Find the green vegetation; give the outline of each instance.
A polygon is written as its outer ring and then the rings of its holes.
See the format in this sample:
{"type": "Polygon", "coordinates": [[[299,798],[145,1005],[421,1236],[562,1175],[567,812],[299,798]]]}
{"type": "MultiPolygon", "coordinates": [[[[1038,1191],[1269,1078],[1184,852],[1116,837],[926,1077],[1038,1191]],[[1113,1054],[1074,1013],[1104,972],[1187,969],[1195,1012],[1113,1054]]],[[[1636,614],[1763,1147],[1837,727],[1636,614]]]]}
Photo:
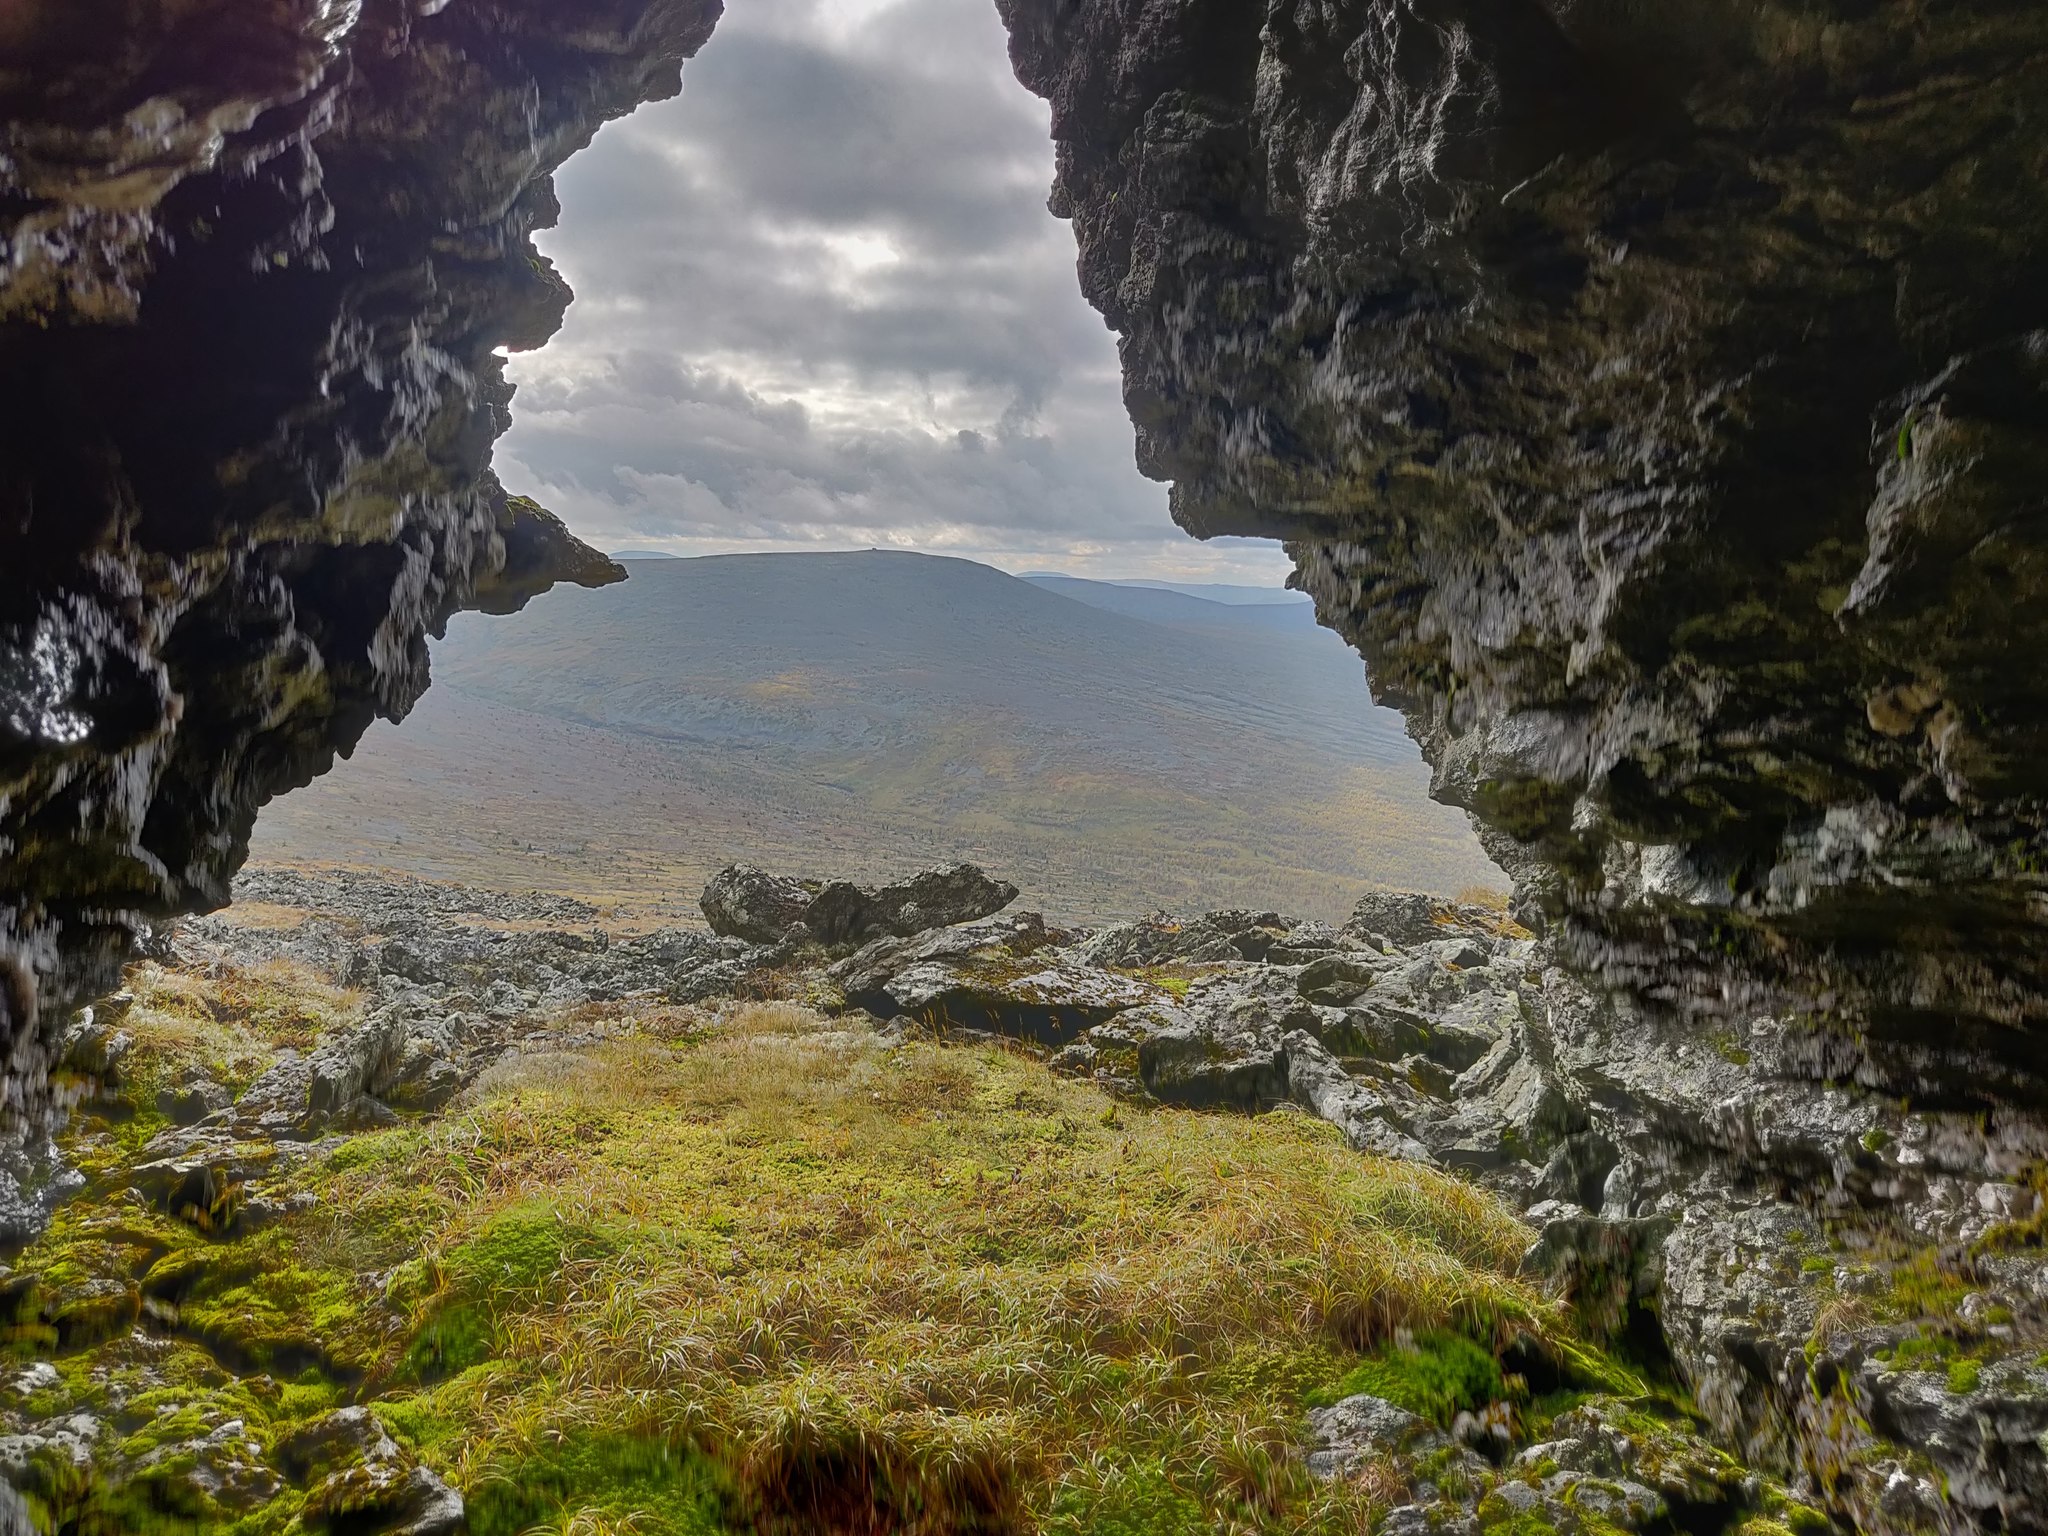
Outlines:
{"type": "Polygon", "coordinates": [[[1358,1393],[1369,1393],[1446,1426],[1460,1410],[1477,1410],[1504,1398],[1506,1390],[1501,1369],[1493,1353],[1459,1333],[1435,1332],[1399,1343],[1356,1365],[1339,1383],[1310,1394],[1310,1403],[1321,1406],[1358,1393]]]}
{"type": "MultiPolygon", "coordinates": [[[[20,1260],[14,1287],[16,1353],[55,1357],[60,1372],[32,1408],[102,1414],[114,1429],[124,1477],[81,1476],[53,1456],[26,1481],[45,1521],[80,1534],[191,1528],[274,1536],[325,1494],[287,1482],[263,1503],[215,1503],[191,1473],[195,1445],[228,1419],[269,1448],[343,1404],[366,1402],[400,1447],[465,1491],[479,1533],[633,1531],[643,1536],[866,1529],[1164,1533],[1225,1526],[1245,1532],[1357,1531],[1390,1490],[1369,1478],[1316,1485],[1298,1456],[1305,1404],[1372,1389],[1440,1419],[1508,1392],[1494,1350],[1512,1340],[1566,1357],[1563,1318],[1516,1275],[1528,1232],[1489,1197],[1450,1177],[1352,1154],[1332,1128],[1300,1114],[1228,1119],[1123,1105],[1009,1051],[862,1043],[792,1004],[757,1004],[723,1016],[651,1009],[647,1029],[581,1054],[530,1057],[497,1068],[459,1111],[349,1138],[271,1179],[269,1193],[311,1195],[311,1206],[250,1234],[216,1235],[126,1197],[121,1167],[163,1124],[151,1095],[199,1052],[249,1071],[303,1016],[252,993],[216,1020],[203,987],[153,974],[140,984],[129,1095],[84,1141],[97,1181],[20,1260]],[[157,1342],[130,1334],[142,1308],[157,1342]]],[[[355,1000],[315,988],[300,1001],[343,1017],[355,1000]]]]}

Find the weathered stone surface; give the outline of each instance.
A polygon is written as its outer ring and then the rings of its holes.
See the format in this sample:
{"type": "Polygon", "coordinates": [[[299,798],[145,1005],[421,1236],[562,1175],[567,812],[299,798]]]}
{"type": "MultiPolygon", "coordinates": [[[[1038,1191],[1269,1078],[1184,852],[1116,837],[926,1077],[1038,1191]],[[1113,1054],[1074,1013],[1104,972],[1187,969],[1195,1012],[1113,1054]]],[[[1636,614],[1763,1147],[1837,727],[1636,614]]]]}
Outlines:
{"type": "Polygon", "coordinates": [[[2048,167],[2048,126],[2034,110],[2048,63],[2048,12],[2003,0],[1945,6],[1685,0],[1660,5],[1353,1],[1276,9],[1220,0],[1000,0],[1019,78],[1051,101],[1059,158],[1052,208],[1074,224],[1083,290],[1116,331],[1141,468],[1172,483],[1173,515],[1190,532],[1283,538],[1321,619],[1364,651],[1377,697],[1405,710],[1444,800],[1468,808],[1571,964],[1639,998],[1700,1015],[1801,1014],[1829,1031],[1844,1069],[1895,1092],[2018,1104],[2037,1099],[2048,1063],[2047,676],[2026,661],[2048,636],[2048,539],[2035,512],[2048,451],[2048,212],[2034,193],[2048,167]]]}
{"type": "Polygon", "coordinates": [[[1149,1093],[1165,1102],[1199,1108],[1229,1108],[1255,1112],[1285,1100],[1288,1092],[1287,1059],[1275,1030],[1191,1015],[1183,1010],[1159,1005],[1123,1016],[1115,1023],[1116,1039],[1129,1038],[1135,1049],[1139,1079],[1149,1093]]]}
{"type": "Polygon", "coordinates": [[[732,864],[714,875],[700,898],[700,907],[714,934],[742,939],[752,943],[769,944],[777,941],[795,924],[803,920],[816,892],[799,881],[743,864],[732,864]]]}
{"type": "Polygon", "coordinates": [[[1018,897],[1017,886],[990,876],[973,864],[959,862],[925,870],[904,880],[883,885],[869,894],[862,931],[852,937],[865,937],[874,932],[903,936],[992,916],[1018,897]]]}
{"type": "Polygon", "coordinates": [[[427,683],[426,638],[465,606],[504,612],[557,579],[599,583],[623,576],[532,503],[508,497],[488,470],[491,441],[509,422],[503,350],[536,347],[557,327],[569,291],[529,239],[558,212],[548,174],[608,119],[677,89],[680,64],[710,33],[717,0],[470,0],[443,7],[384,0],[349,6],[112,0],[86,14],[60,0],[26,0],[0,31],[0,599],[0,1016],[19,1103],[37,1100],[53,1034],[75,1003],[106,987],[136,938],[169,914],[222,903],[261,803],[323,771],[377,718],[401,719],[427,683]]]}
{"type": "Polygon", "coordinates": [[[889,936],[877,939],[830,967],[828,973],[854,1001],[864,1003],[896,973],[908,966],[929,961],[956,960],[982,953],[1005,956],[1014,961],[1022,961],[1071,936],[1048,928],[1041,913],[1021,912],[969,924],[956,925],[905,938],[889,936]]]}
{"type": "Polygon", "coordinates": [[[700,904],[714,932],[758,943],[775,943],[790,937],[832,946],[914,936],[934,929],[976,921],[996,913],[1017,897],[1017,888],[965,862],[929,868],[908,878],[869,888],[847,880],[801,881],[737,863],[719,872],[707,886],[700,904]]]}
{"type": "Polygon", "coordinates": [[[197,1077],[161,1090],[156,1099],[158,1111],[175,1125],[187,1126],[196,1124],[233,1103],[233,1095],[227,1088],[204,1077],[197,1077]]]}
{"type": "Polygon", "coordinates": [[[1064,1043],[1085,1029],[1162,997],[1160,989],[1112,972],[1075,965],[1028,969],[999,956],[956,963],[929,961],[909,965],[892,976],[880,990],[885,1005],[875,1010],[885,1016],[900,1013],[941,1028],[986,1032],[1047,1044],[1064,1043]]]}
{"type": "Polygon", "coordinates": [[[1428,1163],[1435,1161],[1428,1148],[1406,1131],[1401,1114],[1375,1086],[1346,1073],[1334,1057],[1311,1036],[1298,1030],[1282,1039],[1289,1095],[1297,1102],[1341,1129],[1354,1148],[1393,1158],[1428,1163]]]}
{"type": "Polygon", "coordinates": [[[1376,934],[1404,948],[1438,941],[1475,928],[1483,921],[1484,915],[1458,904],[1413,892],[1371,891],[1359,899],[1344,932],[1358,936],[1376,934]]]}
{"type": "Polygon", "coordinates": [[[303,1428],[277,1447],[278,1461],[296,1481],[307,1487],[306,1516],[338,1531],[360,1532],[367,1536],[445,1536],[463,1529],[465,1508],[462,1497],[431,1470],[417,1464],[388,1436],[368,1409],[358,1406],[341,1409],[303,1428]]]}
{"type": "Polygon", "coordinates": [[[1380,1398],[1364,1393],[1343,1399],[1326,1408],[1311,1409],[1308,1415],[1312,1447],[1305,1461],[1312,1476],[1332,1478],[1350,1473],[1367,1455],[1428,1451],[1444,1444],[1443,1436],[1412,1414],[1380,1398]]]}

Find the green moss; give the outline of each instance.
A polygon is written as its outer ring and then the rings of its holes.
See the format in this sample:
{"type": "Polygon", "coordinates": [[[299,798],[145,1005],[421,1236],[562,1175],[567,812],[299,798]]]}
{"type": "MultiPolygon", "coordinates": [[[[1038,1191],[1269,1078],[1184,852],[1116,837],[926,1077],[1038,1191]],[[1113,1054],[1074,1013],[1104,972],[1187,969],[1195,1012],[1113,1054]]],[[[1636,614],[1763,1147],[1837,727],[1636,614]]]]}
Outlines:
{"type": "Polygon", "coordinates": [[[244,1367],[294,1378],[310,1367],[330,1377],[359,1376],[383,1349],[382,1331],[366,1311],[372,1298],[362,1293],[352,1275],[305,1261],[284,1229],[274,1229],[220,1251],[219,1257],[202,1268],[176,1310],[180,1327],[244,1367]]]}
{"type": "Polygon", "coordinates": [[[1144,966],[1140,967],[1121,968],[1123,973],[1159,988],[1177,1001],[1185,1000],[1197,975],[1211,968],[1195,968],[1171,966],[1144,966]]]}
{"type": "Polygon", "coordinates": [[[1891,1268],[1889,1292],[1880,1299],[1880,1309],[1884,1315],[1896,1321],[1944,1320],[1954,1317],[1964,1298],[1975,1285],[1931,1251],[1919,1251],[1891,1268]]]}
{"type": "Polygon", "coordinates": [[[1461,1334],[1440,1331],[1423,1335],[1407,1346],[1398,1345],[1363,1361],[1336,1383],[1309,1393],[1309,1406],[1326,1406],[1358,1393],[1377,1396],[1417,1415],[1447,1425],[1460,1410],[1477,1410],[1505,1396],[1505,1381],[1496,1357],[1461,1334]]]}
{"type": "Polygon", "coordinates": [[[1114,1468],[1090,1486],[1066,1489],[1055,1499],[1046,1527],[1046,1536],[1178,1536],[1206,1528],[1210,1522],[1202,1504],[1177,1488],[1160,1467],[1138,1466],[1114,1468]]]}
{"type": "Polygon", "coordinates": [[[1738,1066],[1748,1066],[1752,1060],[1751,1053],[1740,1045],[1736,1036],[1728,1032],[1719,1032],[1711,1037],[1711,1044],[1718,1055],[1731,1064],[1738,1066]]]}
{"type": "Polygon", "coordinates": [[[1874,1154],[1878,1153],[1891,1144],[1892,1138],[1888,1132],[1881,1128],[1875,1127],[1865,1133],[1861,1139],[1862,1148],[1874,1154]]]}
{"type": "Polygon", "coordinates": [[[522,1536],[529,1531],[561,1528],[580,1516],[632,1522],[630,1528],[642,1536],[721,1536],[734,1529],[731,1491],[719,1472],[699,1455],[657,1439],[617,1434],[574,1436],[494,1464],[468,1492],[468,1529],[472,1536],[522,1536]]]}
{"type": "Polygon", "coordinates": [[[1537,1510],[1520,1510],[1496,1493],[1481,1500],[1476,1511],[1481,1530],[1492,1536],[1555,1536],[1557,1527],[1537,1510]]]}
{"type": "Polygon", "coordinates": [[[1951,1363],[1947,1371],[1946,1383],[1948,1391],[1957,1395],[1965,1395],[1976,1391],[1981,1382],[1981,1367],[1979,1362],[1969,1359],[1958,1359],[1951,1363]]]}
{"type": "Polygon", "coordinates": [[[424,1382],[445,1380],[492,1359],[496,1352],[496,1331],[490,1312],[474,1301],[454,1300],[440,1306],[421,1324],[398,1366],[401,1379],[424,1382]]]}
{"type": "Polygon", "coordinates": [[[1877,1357],[1898,1369],[1924,1369],[1933,1364],[1949,1360],[1958,1352],[1955,1340],[1944,1334],[1926,1332],[1909,1334],[1890,1346],[1876,1351],[1877,1357]]]}
{"type": "Polygon", "coordinates": [[[613,1246],[592,1228],[565,1222],[542,1206],[526,1205],[503,1211],[487,1222],[475,1236],[449,1253],[443,1263],[454,1284],[474,1296],[527,1300],[544,1291],[573,1260],[603,1257],[613,1246]]]}

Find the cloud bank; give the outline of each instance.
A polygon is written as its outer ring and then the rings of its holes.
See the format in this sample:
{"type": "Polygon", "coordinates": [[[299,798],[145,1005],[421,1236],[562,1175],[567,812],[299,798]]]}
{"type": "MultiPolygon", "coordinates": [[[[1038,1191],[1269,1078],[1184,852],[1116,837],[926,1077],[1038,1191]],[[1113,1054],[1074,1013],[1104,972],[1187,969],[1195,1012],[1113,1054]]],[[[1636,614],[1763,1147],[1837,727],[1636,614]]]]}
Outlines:
{"type": "Polygon", "coordinates": [[[697,554],[749,549],[910,548],[976,557],[1011,569],[1277,582],[1287,568],[1276,547],[1242,540],[1197,544],[1169,523],[1164,489],[1136,473],[1112,337],[1078,295],[1071,233],[1043,207],[1053,168],[1046,108],[1013,81],[994,8],[951,0],[751,0],[728,11],[710,45],[686,70],[683,95],[611,126],[560,177],[563,223],[541,241],[579,293],[563,332],[542,351],[514,359],[515,422],[497,457],[508,487],[535,494],[601,547],[697,554]]]}

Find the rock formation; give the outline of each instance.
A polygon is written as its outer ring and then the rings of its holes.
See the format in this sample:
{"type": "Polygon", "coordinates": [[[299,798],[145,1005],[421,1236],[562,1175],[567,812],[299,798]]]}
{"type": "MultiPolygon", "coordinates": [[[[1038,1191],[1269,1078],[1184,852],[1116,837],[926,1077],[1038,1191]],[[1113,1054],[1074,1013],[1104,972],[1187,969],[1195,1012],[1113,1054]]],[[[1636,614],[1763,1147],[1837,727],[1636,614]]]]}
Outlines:
{"type": "MultiPolygon", "coordinates": [[[[237,884],[267,915],[186,921],[137,985],[162,988],[162,965],[190,976],[295,975],[351,987],[308,1048],[269,1048],[227,1087],[201,1062],[162,1090],[166,1125],[94,1184],[228,1241],[311,1216],[294,1177],[353,1131],[465,1113],[466,1095],[507,1060],[555,1059],[634,1032],[636,1010],[689,1019],[690,1037],[739,998],[798,997],[831,1014],[847,1046],[1003,1039],[1129,1102],[1224,1114],[1307,1113],[1332,1123],[1357,1150],[1453,1170],[1505,1198],[1534,1228],[1525,1267],[1573,1305],[1583,1329],[1654,1373],[1673,1366],[1699,1416],[1610,1401],[1582,1403],[1536,1443],[1512,1420],[1441,1425],[1478,1460],[1368,1395],[1307,1415],[1303,1453],[1320,1476],[1389,1452],[1408,1459],[1411,1503],[1388,1513],[1385,1531],[1491,1529],[1488,1491],[1526,1500],[1533,1530],[1743,1530],[1769,1536],[1770,1479],[1859,1532],[2040,1531],[2048,1478],[2048,1260],[2036,1237],[2044,1205],[2023,1174],[2048,1143],[1971,1117],[1930,1115],[1802,1079],[1785,1029],[1766,1019],[1711,1039],[1604,1007],[1500,914],[1390,892],[1369,896],[1342,928],[1264,911],[1152,917],[1079,933],[1018,912],[826,949],[788,928],[770,944],[683,930],[608,936],[582,902],[263,870],[237,884]],[[1639,1508],[1600,1511],[1590,1479],[1639,1508]]],[[[103,1244],[111,1273],[59,1271],[36,1290],[23,1323],[87,1338],[121,1334],[138,1306],[127,1250],[103,1244]]],[[[65,1080],[132,1094],[138,1049],[118,1004],[79,1021],[63,1040],[65,1080]]],[[[80,1432],[72,1407],[29,1409],[0,1402],[0,1441],[44,1448],[80,1432]]],[[[238,1472],[238,1488],[309,1479],[260,1457],[238,1472]]],[[[109,1437],[88,1436],[104,1477],[129,1476],[109,1437]]],[[[94,1156],[102,1139],[73,1136],[67,1145],[94,1156]]]]}
{"type": "MultiPolygon", "coordinates": [[[[1856,1530],[2044,1529],[2041,1393],[2021,1360],[1901,1376],[1861,1326],[1898,1304],[1894,1286],[1802,1247],[1824,1230],[1854,1253],[1913,1256],[1948,1300],[1912,1325],[1918,1348],[1968,1351],[1954,1318],[2009,1315],[1978,1287],[2032,1288],[2039,1252],[2024,1223],[2047,1144],[2048,884],[2042,801],[2043,472],[2048,458],[2048,213],[2035,191],[2048,164],[2048,13],[2006,0],[1680,0],[1651,7],[1595,0],[1339,0],[1327,5],[1000,0],[1019,78],[1051,102],[1060,165],[1051,207],[1074,224],[1084,292],[1117,332],[1141,467],[1172,485],[1174,517],[1191,532],[1282,538],[1321,619],[1364,653],[1377,697],[1404,710],[1442,798],[1470,810],[1553,956],[1604,996],[1559,975],[1521,997],[1527,1066],[1579,1120],[1549,1193],[1591,1215],[1535,1209],[1560,1270],[1605,1284],[1616,1316],[1639,1304],[1728,1442],[1762,1465],[1800,1465],[1856,1530]]],[[[1312,1062],[1295,1034],[1197,1023],[1225,1095],[1293,1094],[1380,1137],[1419,1129],[1312,1062]]],[[[1093,1036],[1147,1064],[1186,1030],[1118,1021],[1093,1036]]],[[[1468,1067],[1452,1093],[1478,1117],[1496,1086],[1468,1067]]],[[[1352,956],[1332,964],[1318,1003],[1372,970],[1352,956]]]]}
{"type": "MultiPolygon", "coordinates": [[[[1327,0],[1000,0],[1020,78],[1053,102],[1058,212],[1074,221],[1085,293],[1118,332],[1140,457],[1190,532],[1283,538],[1323,620],[1359,646],[1380,696],[1405,710],[1446,798],[1477,817],[1542,943],[1390,899],[1339,931],[1248,912],[1061,936],[1024,917],[922,933],[925,892],[804,891],[827,939],[876,938],[832,977],[851,1003],[925,1027],[999,1029],[1057,1049],[1062,1067],[1173,1103],[1316,1112],[1365,1149],[1461,1167],[1527,1206],[1543,1263],[1584,1309],[1666,1351],[1729,1446],[1794,1476],[1858,1530],[2048,1530],[2048,1307],[2039,1222],[2048,1039],[2048,673],[2048,562],[2048,11],[2027,0],[1327,0]]],[[[487,469],[510,400],[499,353],[545,340],[568,295],[528,238],[556,212],[547,174],[606,119],[667,91],[716,18],[715,0],[35,0],[0,15],[0,1014],[9,1106],[33,1101],[60,1027],[161,916],[222,902],[258,805],[318,772],[426,686],[426,638],[460,607],[505,611],[554,580],[617,575],[487,469]]],[[[565,933],[443,941],[426,932],[381,938],[367,979],[410,1000],[281,1072],[243,1111],[305,1131],[393,1099],[434,1103],[505,1041],[443,1000],[504,986],[513,1001],[733,983],[791,952],[667,934],[613,947],[565,933]]],[[[31,1226],[65,1179],[27,1150],[5,1220],[31,1226]]],[[[84,1022],[64,1047],[111,1063],[117,1036],[84,1022]]],[[[1553,1461],[1593,1464],[1606,1431],[1588,1421],[1553,1461]]],[[[1314,1453],[1343,1460],[1358,1404],[1314,1453]]],[[[229,1114],[193,1083],[189,1114],[229,1114]]]]}
{"type": "Polygon", "coordinates": [[[1378,697],[1405,710],[1445,799],[1471,810],[1572,963],[1623,992],[1713,1020],[1769,1010],[1813,1025],[1812,1072],[1981,1108],[2038,1099],[2048,1031],[2048,843],[2041,814],[2048,680],[2030,663],[2045,626],[2042,473],[2048,466],[2048,120],[2048,13],[2015,0],[1682,0],[1647,6],[1596,0],[1354,0],[1260,7],[1229,0],[1001,0],[1019,78],[1051,101],[1060,168],[1051,206],[1074,224],[1085,294],[1117,331],[1142,468],[1173,483],[1174,516],[1190,532],[1283,538],[1322,620],[1362,649],[1378,697]]]}
{"type": "Polygon", "coordinates": [[[53,0],[10,7],[0,26],[0,659],[0,1036],[10,1044],[9,1098],[33,1098],[48,1035],[71,1002],[105,988],[137,935],[168,914],[221,903],[262,802],[323,772],[377,717],[402,718],[428,681],[426,640],[459,608],[507,612],[558,579],[596,585],[624,576],[530,500],[507,496],[488,469],[491,443],[509,420],[503,353],[539,345],[556,329],[570,293],[528,238],[557,214],[549,173],[605,120],[679,88],[679,64],[710,34],[717,0],[462,0],[163,4],[161,0],[53,0]]]}
{"type": "Polygon", "coordinates": [[[863,942],[880,937],[908,937],[933,928],[976,920],[997,912],[1017,897],[1017,886],[991,877],[972,863],[953,862],[871,889],[846,880],[802,881],[737,863],[716,873],[701,896],[700,907],[714,933],[758,943],[774,943],[791,937],[832,945],[863,942]]]}

